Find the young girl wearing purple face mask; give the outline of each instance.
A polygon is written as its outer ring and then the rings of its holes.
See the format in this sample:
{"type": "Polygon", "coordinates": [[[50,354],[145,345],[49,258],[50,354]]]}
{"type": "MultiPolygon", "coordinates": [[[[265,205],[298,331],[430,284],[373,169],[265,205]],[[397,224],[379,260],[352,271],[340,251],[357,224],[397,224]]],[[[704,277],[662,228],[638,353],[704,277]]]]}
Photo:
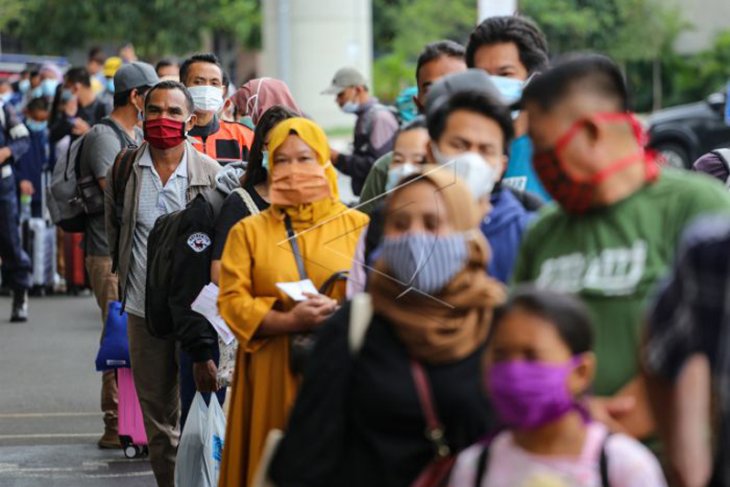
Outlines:
{"type": "Polygon", "coordinates": [[[594,375],[596,363],[592,350],[593,334],[589,312],[576,298],[529,287],[517,288],[508,302],[495,314],[486,355],[485,387],[506,429],[490,441],[477,444],[460,454],[449,484],[453,487],[503,487],[526,486],[575,487],[665,487],[666,483],[657,460],[650,451],[637,441],[622,434],[610,434],[604,425],[592,421],[581,403],[594,375]]]}

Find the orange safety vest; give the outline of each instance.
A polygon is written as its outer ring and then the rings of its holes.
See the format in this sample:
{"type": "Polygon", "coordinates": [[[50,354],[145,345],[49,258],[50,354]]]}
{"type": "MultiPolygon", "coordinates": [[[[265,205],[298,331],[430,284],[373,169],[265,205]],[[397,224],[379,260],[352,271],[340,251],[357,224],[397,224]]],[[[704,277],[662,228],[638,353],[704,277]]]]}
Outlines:
{"type": "Polygon", "coordinates": [[[242,124],[235,122],[229,122],[217,119],[212,122],[218,125],[218,130],[206,135],[199,135],[199,127],[195,127],[188,133],[192,137],[193,146],[199,151],[217,160],[221,165],[225,165],[234,162],[246,161],[253,141],[254,133],[251,129],[242,124]]]}

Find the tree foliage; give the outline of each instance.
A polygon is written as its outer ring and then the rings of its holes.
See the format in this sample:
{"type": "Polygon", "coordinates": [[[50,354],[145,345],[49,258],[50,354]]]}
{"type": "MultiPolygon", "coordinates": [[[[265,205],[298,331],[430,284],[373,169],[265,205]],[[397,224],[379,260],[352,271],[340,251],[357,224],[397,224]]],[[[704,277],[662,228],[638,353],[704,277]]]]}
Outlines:
{"type": "MultiPolygon", "coordinates": [[[[121,2],[102,0],[22,0],[22,6],[8,26],[11,34],[20,39],[29,51],[40,52],[47,54],[64,54],[72,49],[86,46],[92,43],[100,43],[132,41],[142,56],[155,57],[165,54],[180,54],[200,48],[202,33],[213,31],[230,35],[243,42],[251,42],[259,31],[260,17],[257,0],[128,0],[121,2]]],[[[0,6],[4,2],[13,2],[17,0],[0,0],[0,6]]]]}

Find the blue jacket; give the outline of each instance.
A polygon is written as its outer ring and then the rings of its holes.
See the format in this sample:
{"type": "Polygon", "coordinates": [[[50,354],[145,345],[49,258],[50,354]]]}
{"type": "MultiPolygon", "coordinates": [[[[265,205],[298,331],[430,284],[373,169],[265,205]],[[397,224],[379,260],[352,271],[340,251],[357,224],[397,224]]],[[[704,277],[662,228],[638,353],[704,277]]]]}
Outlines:
{"type": "Polygon", "coordinates": [[[47,131],[30,131],[30,148],[16,162],[14,167],[16,183],[22,180],[30,180],[35,190],[33,197],[33,201],[41,201],[43,188],[41,178],[43,170],[47,168],[48,162],[48,135],[47,131]]]}
{"type": "Polygon", "coordinates": [[[523,236],[527,226],[536,213],[527,211],[519,202],[512,192],[505,188],[495,192],[491,198],[492,210],[480,225],[480,229],[488,241],[493,255],[487,268],[490,275],[504,283],[508,283],[511,277],[523,236]]]}
{"type": "Polygon", "coordinates": [[[19,120],[13,108],[8,104],[0,104],[0,148],[6,147],[10,148],[13,157],[4,163],[13,162],[17,162],[29,148],[29,132],[25,125],[19,120]]]}
{"type": "Polygon", "coordinates": [[[508,166],[503,178],[503,184],[524,191],[528,191],[541,197],[543,201],[548,202],[552,199],[550,195],[543,186],[535,170],[532,162],[534,150],[531,140],[526,134],[513,140],[510,145],[508,166]]]}

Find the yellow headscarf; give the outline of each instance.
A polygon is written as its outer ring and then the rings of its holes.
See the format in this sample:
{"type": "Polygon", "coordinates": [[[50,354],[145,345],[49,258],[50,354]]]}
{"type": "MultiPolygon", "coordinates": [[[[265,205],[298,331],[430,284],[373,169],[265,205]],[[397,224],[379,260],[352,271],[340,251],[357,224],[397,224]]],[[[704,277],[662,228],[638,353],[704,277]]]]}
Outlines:
{"type": "Polygon", "coordinates": [[[326,135],[320,126],[306,118],[297,117],[285,120],[275,126],[270,133],[270,138],[268,146],[270,154],[269,163],[272,169],[269,173],[269,182],[271,182],[271,176],[275,162],[275,152],[282,145],[289,135],[298,135],[315,153],[318,164],[324,166],[326,178],[330,188],[331,198],[321,201],[299,205],[295,207],[278,207],[277,209],[288,214],[291,218],[293,223],[302,222],[311,223],[325,216],[331,215],[334,209],[333,204],[340,207],[337,179],[337,174],[331,163],[329,145],[326,135]]]}

